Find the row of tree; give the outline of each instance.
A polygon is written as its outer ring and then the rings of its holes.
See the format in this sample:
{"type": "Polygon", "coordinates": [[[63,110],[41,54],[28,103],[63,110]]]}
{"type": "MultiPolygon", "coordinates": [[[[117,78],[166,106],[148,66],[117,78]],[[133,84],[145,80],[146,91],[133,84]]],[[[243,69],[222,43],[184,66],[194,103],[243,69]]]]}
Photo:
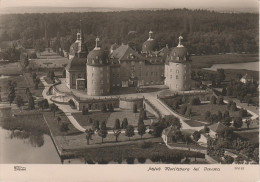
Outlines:
{"type": "Polygon", "coordinates": [[[178,41],[178,37],[181,31],[184,38],[184,43],[189,48],[191,53],[200,54],[213,54],[221,52],[258,52],[258,14],[240,13],[233,14],[227,13],[221,13],[203,10],[174,9],[176,10],[140,11],[106,12],[97,12],[50,14],[30,14],[8,15],[1,15],[1,23],[3,30],[0,35],[0,40],[20,40],[22,45],[27,48],[39,45],[43,45],[44,41],[49,38],[56,38],[60,43],[53,42],[53,46],[61,45],[62,49],[68,51],[71,44],[76,38],[76,33],[80,26],[79,20],[82,19],[82,27],[86,44],[90,51],[95,45],[95,36],[100,36],[103,46],[108,48],[111,44],[115,43],[127,42],[132,44],[140,51],[142,44],[147,39],[149,30],[155,31],[154,37],[158,42],[158,50],[167,44],[170,46],[176,46],[178,41]]]}

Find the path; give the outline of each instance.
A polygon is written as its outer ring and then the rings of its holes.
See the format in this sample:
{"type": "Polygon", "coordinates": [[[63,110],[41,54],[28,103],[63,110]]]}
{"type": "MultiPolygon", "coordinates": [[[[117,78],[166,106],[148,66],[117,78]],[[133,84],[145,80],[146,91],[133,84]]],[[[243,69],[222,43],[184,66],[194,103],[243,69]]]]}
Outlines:
{"type": "MultiPolygon", "coordinates": [[[[77,121],[71,114],[73,112],[74,112],[70,107],[70,106],[62,104],[55,103],[59,108],[59,109],[63,111],[75,128],[82,132],[85,132],[86,129],[81,126],[77,121]]],[[[42,93],[43,97],[48,100],[49,103],[54,103],[51,100],[52,95],[47,95],[47,94],[49,87],[53,84],[48,84],[45,80],[43,75],[41,78],[40,76],[40,79],[44,86],[45,87],[42,93]]]]}

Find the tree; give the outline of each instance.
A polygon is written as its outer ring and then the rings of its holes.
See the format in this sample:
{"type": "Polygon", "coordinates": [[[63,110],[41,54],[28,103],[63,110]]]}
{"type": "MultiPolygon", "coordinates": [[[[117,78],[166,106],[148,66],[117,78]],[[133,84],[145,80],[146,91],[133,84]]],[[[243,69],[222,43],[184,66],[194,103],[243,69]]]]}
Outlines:
{"type": "Polygon", "coordinates": [[[95,132],[96,131],[100,129],[99,124],[99,120],[95,120],[92,126],[92,128],[95,132]]]}
{"type": "Polygon", "coordinates": [[[196,131],[194,131],[193,135],[192,133],[193,138],[196,142],[200,139],[201,135],[200,132],[196,131]]]}
{"type": "Polygon", "coordinates": [[[62,122],[62,123],[60,127],[60,131],[63,132],[67,132],[69,129],[68,125],[69,123],[62,122]]]}
{"type": "Polygon", "coordinates": [[[37,75],[34,71],[32,74],[32,79],[35,80],[37,76],[37,75]]]}
{"type": "Polygon", "coordinates": [[[103,103],[102,106],[102,112],[107,112],[107,108],[105,103],[103,103]]]}
{"type": "Polygon", "coordinates": [[[43,101],[42,108],[45,109],[49,108],[49,104],[47,99],[44,99],[43,101]]]}
{"type": "Polygon", "coordinates": [[[239,117],[244,118],[242,117],[247,117],[247,110],[242,108],[239,110],[239,117]]]}
{"type": "Polygon", "coordinates": [[[87,145],[89,145],[89,141],[94,133],[92,129],[86,129],[85,132],[86,133],[87,145]]]}
{"type": "Polygon", "coordinates": [[[143,123],[139,123],[138,126],[138,133],[141,137],[142,140],[142,136],[146,133],[146,127],[143,123]]]}
{"type": "Polygon", "coordinates": [[[230,117],[225,117],[222,121],[222,123],[226,126],[230,126],[231,124],[232,118],[230,117]]]}
{"type": "Polygon", "coordinates": [[[143,120],[146,119],[147,115],[146,117],[146,112],[143,108],[141,109],[140,110],[139,115],[139,119],[143,120]]]}
{"type": "Polygon", "coordinates": [[[225,74],[224,69],[217,69],[217,76],[216,80],[218,85],[222,84],[220,83],[224,81],[226,77],[225,74]]]}
{"type": "Polygon", "coordinates": [[[185,117],[186,116],[190,117],[192,112],[191,110],[191,106],[190,108],[189,106],[185,113],[185,117]]]}
{"type": "Polygon", "coordinates": [[[184,115],[187,109],[187,105],[182,105],[180,110],[180,114],[184,115]]]}
{"type": "Polygon", "coordinates": [[[247,119],[246,122],[248,130],[251,122],[251,119],[247,119]]]}
{"type": "Polygon", "coordinates": [[[17,85],[16,82],[12,81],[9,80],[8,83],[7,87],[9,92],[8,95],[8,100],[10,105],[10,107],[13,102],[16,96],[15,89],[17,85]]]}
{"type": "Polygon", "coordinates": [[[220,111],[218,111],[217,116],[218,121],[221,121],[223,119],[222,114],[222,112],[220,111]]]}
{"type": "Polygon", "coordinates": [[[114,112],[114,109],[113,104],[109,104],[109,112],[114,112]]]}
{"type": "Polygon", "coordinates": [[[232,164],[234,162],[234,158],[228,155],[225,155],[224,157],[226,165],[227,164],[232,164]]]}
{"type": "Polygon", "coordinates": [[[149,133],[153,136],[156,137],[161,137],[162,132],[164,128],[160,122],[154,122],[156,123],[152,123],[151,127],[150,125],[150,129],[151,129],[149,133]]]}
{"type": "Polygon", "coordinates": [[[230,116],[229,111],[226,110],[224,113],[223,118],[231,117],[230,116]]]}
{"type": "Polygon", "coordinates": [[[226,96],[227,94],[227,88],[225,86],[222,90],[222,94],[221,92],[222,96],[226,96]]]}
{"type": "Polygon", "coordinates": [[[59,117],[57,117],[57,123],[60,124],[61,118],[59,117]]]}
{"type": "Polygon", "coordinates": [[[165,116],[162,120],[161,122],[160,120],[160,124],[162,128],[163,129],[169,126],[172,126],[176,128],[176,129],[180,129],[182,125],[181,124],[180,119],[172,115],[169,115],[165,116]]]}
{"type": "Polygon", "coordinates": [[[205,120],[208,120],[210,118],[211,114],[211,112],[210,111],[206,111],[204,117],[205,120]]]}
{"type": "Polygon", "coordinates": [[[190,104],[193,105],[199,105],[200,104],[200,100],[199,97],[194,97],[196,98],[192,98],[190,104]]]}
{"type": "Polygon", "coordinates": [[[103,122],[99,131],[98,134],[102,139],[102,143],[103,143],[103,139],[106,138],[107,134],[108,134],[107,129],[103,123],[105,122],[103,122]]]}
{"type": "Polygon", "coordinates": [[[53,113],[55,118],[55,113],[57,112],[59,108],[58,107],[55,103],[51,103],[53,104],[50,104],[50,109],[53,113]]]}
{"type": "Polygon", "coordinates": [[[227,105],[227,109],[230,110],[233,102],[232,100],[229,100],[227,105]]]}
{"type": "Polygon", "coordinates": [[[220,105],[224,104],[223,99],[222,95],[221,97],[220,95],[217,99],[216,103],[219,105],[220,105]]]}
{"type": "Polygon", "coordinates": [[[64,78],[66,78],[66,69],[63,69],[62,76],[64,78]]]}
{"type": "Polygon", "coordinates": [[[243,124],[242,119],[241,117],[235,117],[233,122],[233,126],[236,128],[241,128],[243,124]]]}
{"type": "Polygon", "coordinates": [[[19,95],[17,96],[16,97],[16,103],[20,110],[20,107],[24,105],[24,102],[21,96],[19,95]]]}
{"type": "Polygon", "coordinates": [[[205,133],[209,133],[209,131],[210,129],[205,125],[203,129],[203,130],[205,133]]]}
{"type": "Polygon", "coordinates": [[[135,133],[134,132],[134,127],[132,125],[128,125],[126,128],[125,132],[125,136],[129,137],[129,141],[131,136],[132,137],[133,137],[135,133]]]}
{"type": "Polygon", "coordinates": [[[115,138],[116,138],[116,143],[118,140],[118,138],[121,133],[121,130],[119,129],[115,129],[117,130],[113,130],[115,138]]]}
{"type": "Polygon", "coordinates": [[[35,109],[35,107],[34,98],[31,96],[29,96],[28,99],[28,109],[31,110],[35,109]]]}
{"type": "Polygon", "coordinates": [[[137,113],[137,104],[135,102],[133,105],[133,113],[137,113]]]}
{"type": "Polygon", "coordinates": [[[211,96],[210,103],[212,104],[216,104],[216,98],[213,94],[213,96],[211,96]]]}
{"type": "Polygon", "coordinates": [[[230,111],[236,111],[237,109],[236,103],[234,102],[233,102],[230,109],[232,110],[230,111]]]}
{"type": "Polygon", "coordinates": [[[122,129],[126,129],[127,125],[128,127],[128,122],[127,118],[124,118],[122,122],[121,127],[122,129]]]}
{"type": "Polygon", "coordinates": [[[38,86],[40,82],[40,79],[38,78],[37,77],[34,81],[35,86],[33,87],[36,89],[38,89],[38,86]]]}
{"type": "Polygon", "coordinates": [[[120,129],[120,120],[117,118],[115,121],[114,126],[114,130],[116,130],[120,129]]]}

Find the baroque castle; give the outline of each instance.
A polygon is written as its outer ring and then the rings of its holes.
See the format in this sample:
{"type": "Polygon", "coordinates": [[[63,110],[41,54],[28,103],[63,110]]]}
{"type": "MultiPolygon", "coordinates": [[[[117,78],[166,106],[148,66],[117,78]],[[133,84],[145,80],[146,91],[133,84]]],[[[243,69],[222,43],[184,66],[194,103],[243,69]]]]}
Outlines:
{"type": "Polygon", "coordinates": [[[99,44],[99,38],[96,38],[96,45],[94,49],[89,52],[84,44],[84,38],[82,33],[80,30],[77,34],[77,40],[71,45],[69,55],[70,62],[66,67],[66,86],[71,89],[85,90],[89,96],[96,96],[109,95],[111,90],[120,87],[135,87],[153,85],[167,85],[171,91],[185,91],[191,89],[191,60],[190,55],[187,50],[182,44],[182,36],[179,37],[179,42],[177,47],[170,48],[166,45],[163,49],[157,51],[157,41],[152,37],[153,32],[149,31],[149,38],[143,43],[141,52],[139,53],[133,49],[128,45],[123,45],[119,46],[115,44],[112,45],[109,52],[104,51],[99,44]]]}

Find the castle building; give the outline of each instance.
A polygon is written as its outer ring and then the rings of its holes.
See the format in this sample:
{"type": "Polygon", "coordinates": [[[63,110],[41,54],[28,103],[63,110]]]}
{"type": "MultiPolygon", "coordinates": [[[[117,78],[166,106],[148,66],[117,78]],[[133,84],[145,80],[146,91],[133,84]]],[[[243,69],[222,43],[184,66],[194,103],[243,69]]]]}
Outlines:
{"type": "Polygon", "coordinates": [[[81,30],[78,34],[77,41],[70,47],[77,47],[77,49],[72,48],[71,55],[73,56],[74,51],[77,50],[70,62],[66,68],[66,81],[69,88],[81,89],[87,91],[87,94],[93,96],[109,95],[112,89],[116,89],[118,87],[136,87],[144,85],[167,85],[171,91],[183,91],[191,89],[191,61],[190,56],[186,48],[181,44],[182,36],[179,37],[179,43],[177,47],[171,48],[166,47],[158,51],[158,45],[156,41],[152,36],[153,32],[149,31],[149,38],[143,43],[141,53],[139,53],[129,46],[123,44],[120,46],[113,44],[107,54],[98,44],[99,40],[97,37],[95,48],[90,52],[86,58],[87,51],[86,47],[82,48],[81,30]]]}
{"type": "Polygon", "coordinates": [[[72,89],[85,90],[86,86],[86,60],[88,53],[87,47],[85,46],[81,28],[77,34],[77,40],[72,44],[70,48],[69,59],[71,60],[65,69],[66,71],[66,84],[68,88],[72,89]]]}
{"type": "Polygon", "coordinates": [[[191,88],[191,61],[190,56],[186,48],[181,44],[182,36],[180,36],[179,39],[179,43],[177,47],[174,47],[166,58],[165,67],[165,85],[169,87],[170,90],[175,91],[183,91],[190,90],[191,88]]]}
{"type": "Polygon", "coordinates": [[[110,93],[110,67],[109,63],[108,56],[102,48],[98,46],[98,44],[99,38],[96,38],[96,45],[94,49],[90,52],[89,53],[87,57],[87,63],[86,67],[87,73],[87,94],[92,96],[107,95],[110,93]]]}

